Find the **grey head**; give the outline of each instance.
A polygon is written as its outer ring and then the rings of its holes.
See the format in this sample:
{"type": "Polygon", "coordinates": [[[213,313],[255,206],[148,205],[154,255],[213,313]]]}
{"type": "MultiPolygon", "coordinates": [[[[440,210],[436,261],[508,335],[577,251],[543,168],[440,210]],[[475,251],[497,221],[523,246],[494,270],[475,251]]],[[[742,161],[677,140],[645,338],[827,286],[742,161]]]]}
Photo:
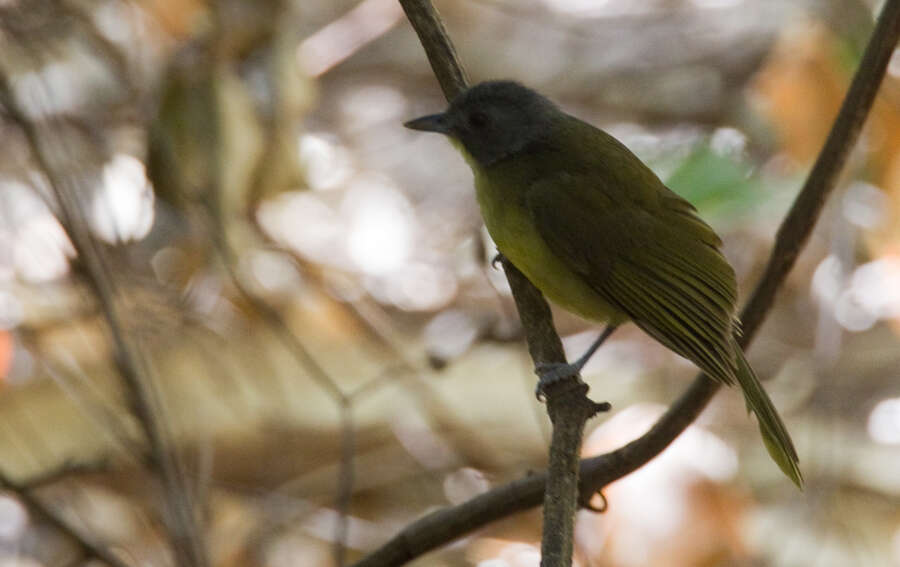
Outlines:
{"type": "Polygon", "coordinates": [[[457,96],[444,113],[425,116],[405,123],[406,128],[442,133],[459,141],[470,155],[482,166],[487,166],[517,153],[549,133],[554,122],[562,114],[551,101],[536,92],[514,81],[490,81],[477,84],[457,96]]]}

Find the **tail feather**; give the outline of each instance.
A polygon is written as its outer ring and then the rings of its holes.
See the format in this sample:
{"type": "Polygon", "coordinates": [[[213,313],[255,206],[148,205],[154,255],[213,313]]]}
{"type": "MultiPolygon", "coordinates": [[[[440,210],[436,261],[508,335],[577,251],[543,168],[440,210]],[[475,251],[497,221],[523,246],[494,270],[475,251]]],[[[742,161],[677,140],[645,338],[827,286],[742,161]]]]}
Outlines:
{"type": "Polygon", "coordinates": [[[790,436],[778,413],[754,372],[746,360],[740,347],[734,345],[737,356],[736,378],[743,392],[748,410],[753,412],[757,417],[761,434],[765,445],[771,457],[779,467],[799,488],[803,489],[803,480],[799,465],[798,457],[790,436]]]}

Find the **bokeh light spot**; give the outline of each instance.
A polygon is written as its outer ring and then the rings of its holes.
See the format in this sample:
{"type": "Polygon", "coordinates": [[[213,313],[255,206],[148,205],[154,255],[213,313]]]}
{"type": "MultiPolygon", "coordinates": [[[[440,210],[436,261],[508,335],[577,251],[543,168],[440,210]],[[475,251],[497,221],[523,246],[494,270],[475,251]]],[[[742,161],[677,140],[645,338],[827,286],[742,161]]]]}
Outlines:
{"type": "Polygon", "coordinates": [[[347,182],[354,171],[348,150],[333,138],[325,135],[308,133],[300,137],[298,143],[299,163],[305,173],[305,179],[310,188],[317,190],[325,190],[338,187],[347,182]]]}
{"type": "Polygon", "coordinates": [[[845,218],[855,225],[865,229],[877,228],[885,219],[885,212],[889,210],[890,204],[885,193],[875,186],[864,182],[856,182],[849,187],[842,200],[843,211],[845,218]]]}
{"type": "Polygon", "coordinates": [[[25,221],[19,229],[13,251],[14,263],[17,272],[24,280],[35,283],[48,282],[61,277],[68,272],[69,265],[68,258],[75,255],[73,247],[61,225],[53,215],[48,212],[45,214],[37,215],[25,221]]]}
{"type": "Polygon", "coordinates": [[[451,360],[460,355],[468,349],[478,337],[478,328],[471,316],[462,310],[450,309],[437,314],[425,327],[424,334],[426,347],[430,355],[444,361],[451,360]]]}
{"type": "Polygon", "coordinates": [[[900,444],[900,398],[892,398],[882,400],[877,404],[870,413],[868,419],[867,428],[869,436],[878,443],[889,444],[900,444]]]}
{"type": "Polygon", "coordinates": [[[138,240],[144,237],[152,227],[154,216],[154,195],[147,177],[144,165],[140,160],[125,154],[116,154],[103,168],[101,189],[96,194],[92,204],[93,228],[100,238],[111,243],[138,240]]]}
{"type": "Polygon", "coordinates": [[[334,210],[317,196],[306,192],[289,192],[262,204],[257,215],[261,226],[274,239],[294,251],[313,260],[334,262],[334,258],[337,253],[342,234],[342,227],[339,219],[334,210]]]}
{"type": "Polygon", "coordinates": [[[347,251],[351,260],[361,271],[376,275],[398,269],[408,258],[412,249],[413,227],[414,216],[411,206],[405,196],[391,183],[385,179],[373,176],[356,181],[345,197],[341,208],[348,221],[347,251]]]}
{"type": "Polygon", "coordinates": [[[15,499],[7,495],[2,495],[0,498],[0,540],[10,541],[18,539],[22,534],[26,528],[28,523],[28,514],[24,507],[15,499]]]}

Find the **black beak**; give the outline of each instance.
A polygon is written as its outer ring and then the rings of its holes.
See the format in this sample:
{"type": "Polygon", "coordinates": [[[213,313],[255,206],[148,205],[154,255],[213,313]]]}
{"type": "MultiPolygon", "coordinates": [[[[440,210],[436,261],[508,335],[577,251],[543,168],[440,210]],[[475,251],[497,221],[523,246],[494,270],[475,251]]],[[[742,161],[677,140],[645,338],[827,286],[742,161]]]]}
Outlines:
{"type": "Polygon", "coordinates": [[[450,130],[445,114],[441,113],[421,117],[404,123],[404,127],[416,130],[434,132],[448,134],[450,130]]]}

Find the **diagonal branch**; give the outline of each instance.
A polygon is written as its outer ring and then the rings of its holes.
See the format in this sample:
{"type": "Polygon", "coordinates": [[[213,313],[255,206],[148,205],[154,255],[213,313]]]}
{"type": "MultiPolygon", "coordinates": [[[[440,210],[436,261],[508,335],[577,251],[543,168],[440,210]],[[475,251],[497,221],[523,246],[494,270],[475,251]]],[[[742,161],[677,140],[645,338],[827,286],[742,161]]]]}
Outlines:
{"type": "MultiPolygon", "coordinates": [[[[885,4],[836,119],[810,173],[779,229],[764,273],[741,314],[743,333],[737,340],[744,349],[748,346],[774,303],[776,292],[786,278],[809,238],[826,200],[836,185],[845,162],[856,142],[875,99],[900,33],[900,0],[888,0],[885,4]]],[[[589,469],[600,470],[598,459],[619,460],[636,466],[618,469],[615,475],[604,480],[602,473],[591,477],[590,486],[597,489],[643,465],[667,446],[703,409],[719,386],[700,376],[646,435],[614,452],[588,461],[596,461],[589,469]]]]}
{"type": "Polygon", "coordinates": [[[450,101],[467,88],[469,83],[467,75],[456,53],[455,49],[437,12],[429,0],[399,0],[402,7],[407,17],[418,36],[427,56],[429,62],[447,100],[450,101]]]}
{"type": "MultiPolygon", "coordinates": [[[[886,71],[888,62],[900,36],[900,0],[887,0],[878,19],[876,26],[830,134],[801,191],[781,226],[765,272],[742,313],[745,332],[740,345],[747,346],[772,306],[776,294],[806,243],[827,198],[835,186],[843,166],[858,137],[886,71]]],[[[547,474],[540,474],[513,481],[456,506],[435,511],[412,523],[378,549],[357,563],[355,567],[383,567],[400,565],[425,553],[499,519],[541,504],[547,474]]],[[[616,451],[581,461],[582,493],[591,493],[641,467],[665,449],[700,413],[718,389],[718,385],[700,375],[646,434],[616,451]]],[[[449,74],[435,70],[439,78],[449,74]]]]}
{"type": "Polygon", "coordinates": [[[161,481],[167,518],[170,522],[168,534],[174,553],[181,564],[190,567],[205,567],[208,563],[205,548],[190,494],[177,458],[173,453],[167,429],[159,417],[157,393],[148,378],[147,364],[140,350],[128,342],[122,319],[116,307],[116,291],[110,270],[96,241],[89,229],[83,205],[78,199],[77,186],[57,173],[52,159],[35,123],[23,113],[13,92],[7,75],[0,71],[0,100],[11,118],[22,129],[41,172],[45,176],[59,207],[60,220],[66,230],[79,257],[85,266],[84,275],[88,284],[96,296],[107,323],[113,350],[114,363],[129,394],[132,409],[149,446],[148,461],[161,481]]]}
{"type": "Polygon", "coordinates": [[[76,543],[80,549],[83,555],[82,559],[96,559],[106,564],[110,567],[129,567],[126,563],[108,549],[97,542],[92,541],[88,536],[82,534],[53,510],[32,494],[31,489],[13,481],[0,471],[0,488],[12,492],[28,508],[30,512],[42,518],[55,529],[76,543]]]}
{"type": "MultiPolygon", "coordinates": [[[[297,362],[335,404],[339,410],[341,431],[340,460],[335,508],[337,512],[333,550],[334,562],[337,567],[342,567],[346,564],[345,560],[350,508],[355,476],[354,463],[356,427],[352,411],[353,398],[344,392],[334,379],[316,359],[308,348],[293,331],[279,312],[262,298],[257,296],[243,284],[237,271],[237,255],[228,242],[224,227],[225,219],[220,217],[212,221],[215,226],[212,237],[221,257],[229,278],[238,292],[255,310],[297,362]]],[[[210,210],[210,216],[217,216],[216,211],[210,210]]]]}

